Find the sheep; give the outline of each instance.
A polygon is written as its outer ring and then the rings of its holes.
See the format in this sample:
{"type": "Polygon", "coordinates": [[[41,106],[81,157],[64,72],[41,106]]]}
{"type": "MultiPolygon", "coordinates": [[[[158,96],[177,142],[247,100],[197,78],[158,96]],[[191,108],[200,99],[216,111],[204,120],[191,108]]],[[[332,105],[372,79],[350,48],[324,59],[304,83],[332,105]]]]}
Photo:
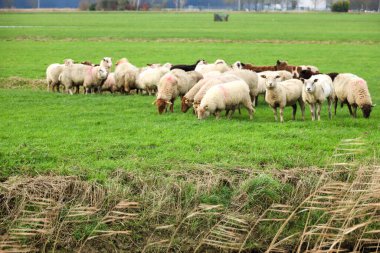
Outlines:
{"type": "Polygon", "coordinates": [[[336,111],[338,99],[342,104],[346,103],[349,109],[350,115],[355,118],[357,117],[356,111],[357,111],[358,106],[362,111],[364,118],[369,118],[372,110],[373,105],[366,81],[360,77],[356,75],[350,73],[346,73],[340,74],[333,73],[328,76],[336,76],[333,80],[333,85],[335,93],[335,114],[336,116],[336,111]],[[352,105],[353,111],[351,108],[352,105]]]}
{"type": "Polygon", "coordinates": [[[177,69],[181,69],[187,72],[190,71],[194,71],[196,67],[199,64],[197,63],[204,62],[202,63],[207,64],[205,60],[198,60],[195,64],[189,65],[175,65],[170,68],[170,70],[177,69]]]}
{"type": "Polygon", "coordinates": [[[188,110],[192,105],[194,101],[194,97],[202,87],[204,85],[212,78],[204,78],[199,81],[182,97],[181,102],[181,111],[185,113],[188,111],[188,110]]]}
{"type": "Polygon", "coordinates": [[[309,70],[315,73],[315,74],[319,74],[319,70],[317,67],[309,65],[294,66],[288,65],[288,63],[287,61],[283,61],[277,60],[276,65],[276,70],[285,70],[293,74],[293,78],[299,78],[300,76],[301,71],[305,70],[309,70]]]}
{"type": "Polygon", "coordinates": [[[265,79],[260,76],[263,75],[268,75],[277,73],[280,77],[280,80],[283,81],[287,80],[292,79],[292,74],[287,71],[280,70],[278,71],[266,71],[260,72],[260,75],[258,75],[258,94],[255,100],[256,105],[257,107],[258,99],[258,95],[263,94],[265,98],[266,89],[265,80],[265,79]]]}
{"type": "Polygon", "coordinates": [[[68,66],[65,66],[59,78],[61,82],[65,87],[68,93],[73,94],[72,89],[73,86],[78,86],[83,85],[87,94],[89,88],[95,88],[101,85],[102,81],[106,79],[108,74],[105,68],[101,66],[94,67],[86,65],[80,64],[72,64],[68,66]]]}
{"type": "Polygon", "coordinates": [[[213,71],[218,71],[222,73],[228,71],[232,69],[226,64],[227,63],[223,60],[219,59],[212,64],[208,64],[202,61],[198,63],[195,69],[195,71],[199,72],[202,74],[213,71]]]}
{"type": "Polygon", "coordinates": [[[167,106],[170,105],[170,111],[173,112],[174,104],[176,97],[180,95],[181,96],[185,95],[187,91],[191,88],[191,81],[189,77],[184,70],[180,69],[173,69],[162,77],[159,82],[156,100],[153,102],[157,107],[159,114],[161,114],[167,110],[167,106]]]}
{"type": "Polygon", "coordinates": [[[202,79],[203,79],[203,75],[200,73],[196,71],[189,71],[187,72],[186,72],[190,79],[189,82],[190,80],[190,86],[192,86],[192,87],[202,79]]]}
{"type": "Polygon", "coordinates": [[[194,97],[193,104],[194,111],[198,111],[197,110],[203,98],[207,91],[207,90],[216,85],[222,83],[229,82],[237,80],[241,80],[240,78],[235,75],[227,74],[229,75],[222,75],[218,77],[210,78],[199,90],[195,95],[194,97]]]}
{"type": "Polygon", "coordinates": [[[102,66],[106,68],[107,72],[110,72],[112,65],[112,61],[111,57],[104,57],[100,62],[99,66],[102,66]]]}
{"type": "Polygon", "coordinates": [[[253,71],[259,73],[259,72],[268,71],[273,71],[277,70],[276,67],[277,66],[255,66],[251,64],[246,64],[239,61],[238,61],[234,63],[232,67],[236,69],[244,69],[253,71]]]}
{"type": "MultiPolygon", "coordinates": [[[[242,80],[237,80],[235,81],[229,82],[216,85],[208,90],[202,100],[197,112],[198,114],[198,119],[203,119],[207,117],[212,113],[215,113],[217,119],[221,118],[220,117],[220,111],[227,109],[233,109],[239,105],[243,105],[249,111],[249,117],[252,121],[254,109],[252,105],[249,88],[246,82],[242,80]]],[[[232,114],[228,114],[228,118],[230,118],[232,114]]]]}
{"type": "Polygon", "coordinates": [[[107,79],[106,79],[101,87],[101,92],[108,91],[112,93],[113,93],[117,90],[116,85],[115,77],[114,72],[108,74],[107,79]]]}
{"type": "Polygon", "coordinates": [[[265,75],[261,75],[261,77],[266,79],[266,91],[265,100],[273,110],[275,121],[277,121],[277,107],[280,107],[280,121],[283,122],[283,113],[285,106],[292,106],[293,110],[292,119],[295,120],[296,108],[297,110],[296,102],[298,102],[301,108],[302,116],[303,121],[304,119],[304,112],[305,108],[304,103],[302,99],[302,90],[303,84],[301,80],[295,79],[291,79],[281,82],[276,82],[280,77],[279,75],[274,73],[274,74],[265,75]]]}
{"type": "Polygon", "coordinates": [[[309,104],[311,113],[312,120],[315,121],[315,107],[317,104],[317,110],[318,120],[320,120],[320,113],[323,102],[327,99],[328,103],[329,120],[332,117],[331,112],[331,107],[334,97],[334,91],[332,85],[332,79],[328,75],[322,74],[317,74],[319,75],[314,75],[308,79],[301,79],[304,83],[304,87],[302,91],[302,98],[305,103],[309,104]]]}
{"type": "Polygon", "coordinates": [[[166,65],[165,65],[161,67],[152,68],[150,67],[141,72],[138,76],[136,82],[136,87],[141,90],[146,90],[149,95],[150,95],[154,94],[157,90],[157,85],[159,82],[162,76],[164,76],[171,69],[166,65]]]}
{"type": "Polygon", "coordinates": [[[132,89],[136,89],[136,79],[139,73],[139,69],[128,61],[126,58],[122,58],[116,63],[116,67],[114,72],[115,74],[116,87],[119,90],[123,93],[125,93],[129,94],[132,89]]]}
{"type": "Polygon", "coordinates": [[[59,82],[59,76],[62,72],[65,66],[68,66],[74,64],[74,61],[71,59],[65,59],[64,62],[64,64],[60,64],[56,63],[49,65],[46,70],[47,90],[48,91],[50,91],[50,86],[51,88],[51,89],[54,93],[55,87],[59,93],[60,80],[59,82]]]}
{"type": "Polygon", "coordinates": [[[294,66],[288,65],[288,63],[287,61],[283,61],[277,60],[276,65],[276,70],[285,70],[291,73],[295,79],[296,78],[299,77],[299,74],[302,70],[303,69],[299,66],[294,66]]]}
{"type": "Polygon", "coordinates": [[[255,101],[258,94],[258,76],[255,72],[248,70],[240,69],[236,69],[223,73],[226,74],[230,74],[235,75],[240,78],[246,82],[249,88],[250,92],[251,100],[254,106],[256,105],[255,101]]]}

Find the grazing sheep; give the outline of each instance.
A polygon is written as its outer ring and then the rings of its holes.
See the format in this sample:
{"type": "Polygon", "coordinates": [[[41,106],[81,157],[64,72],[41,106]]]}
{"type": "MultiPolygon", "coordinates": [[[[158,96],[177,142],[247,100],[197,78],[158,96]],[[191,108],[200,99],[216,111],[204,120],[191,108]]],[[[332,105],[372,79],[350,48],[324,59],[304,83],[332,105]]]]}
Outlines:
{"type": "Polygon", "coordinates": [[[107,79],[106,79],[101,87],[101,92],[108,91],[111,93],[113,93],[117,90],[115,78],[114,72],[108,74],[107,79]]]}
{"type": "Polygon", "coordinates": [[[54,93],[55,87],[58,93],[59,91],[60,82],[59,80],[59,76],[62,72],[65,66],[68,66],[74,64],[74,61],[71,59],[65,59],[64,62],[64,64],[60,64],[56,63],[49,65],[47,69],[46,70],[47,90],[48,91],[50,91],[50,86],[51,88],[51,89],[54,93]]]}
{"type": "MultiPolygon", "coordinates": [[[[249,87],[245,81],[241,80],[238,80],[226,83],[218,84],[209,89],[206,93],[202,100],[197,112],[198,114],[198,119],[203,119],[209,116],[210,114],[215,113],[217,119],[221,118],[220,117],[220,112],[224,110],[233,109],[242,105],[248,110],[250,119],[254,118],[253,117],[254,108],[252,106],[249,87]]],[[[228,118],[230,118],[232,114],[228,114],[228,118]]]]}
{"type": "Polygon", "coordinates": [[[226,74],[230,74],[235,75],[240,78],[247,83],[248,87],[249,87],[251,100],[254,106],[256,105],[256,101],[255,103],[256,98],[258,95],[258,75],[254,72],[249,70],[243,69],[236,69],[223,73],[226,74]]]}
{"type": "Polygon", "coordinates": [[[158,87],[157,97],[154,103],[157,107],[159,114],[161,114],[167,110],[167,106],[170,105],[170,111],[173,112],[174,104],[175,100],[178,96],[182,96],[186,94],[191,88],[191,78],[187,75],[185,71],[181,69],[173,69],[162,77],[159,82],[158,87]]]}
{"type": "Polygon", "coordinates": [[[269,104],[272,109],[274,113],[275,120],[277,121],[277,107],[280,107],[280,121],[283,122],[283,111],[286,106],[292,106],[293,110],[292,119],[295,120],[296,109],[297,109],[296,103],[298,102],[301,108],[302,116],[303,121],[304,119],[304,112],[305,108],[304,103],[302,99],[302,89],[303,85],[302,81],[295,79],[291,79],[281,82],[276,81],[281,77],[277,74],[272,74],[268,75],[261,75],[261,77],[266,79],[266,90],[265,101],[269,104]]]}
{"type": "Polygon", "coordinates": [[[275,66],[255,66],[252,64],[246,64],[239,61],[238,61],[233,64],[233,68],[244,69],[253,71],[259,73],[259,72],[268,71],[273,71],[277,70],[275,66]]]}
{"type": "Polygon", "coordinates": [[[202,86],[196,94],[195,93],[193,104],[194,111],[197,111],[197,109],[199,106],[202,100],[208,89],[218,84],[239,80],[241,80],[240,78],[235,75],[227,74],[228,75],[223,75],[221,76],[208,79],[206,83],[202,86]]]}
{"type": "Polygon", "coordinates": [[[149,95],[153,95],[157,90],[157,86],[162,76],[163,76],[168,72],[170,71],[170,67],[169,69],[167,65],[163,65],[165,66],[152,68],[150,67],[141,72],[138,76],[136,82],[136,87],[141,90],[146,90],[149,95]]]}
{"type": "Polygon", "coordinates": [[[202,61],[198,63],[195,69],[195,71],[200,72],[198,73],[204,74],[213,71],[218,71],[222,73],[230,70],[231,69],[226,63],[224,60],[218,59],[212,64],[208,64],[202,61]]]}
{"type": "Polygon", "coordinates": [[[181,111],[185,113],[186,112],[187,112],[189,108],[193,105],[194,99],[195,96],[198,92],[212,77],[210,78],[205,78],[198,81],[182,98],[181,103],[181,111]]]}
{"type": "Polygon", "coordinates": [[[89,88],[96,88],[102,84],[103,80],[106,79],[108,74],[105,68],[101,66],[94,67],[86,65],[80,64],[72,64],[68,66],[65,66],[59,78],[61,82],[65,87],[68,93],[73,94],[72,87],[75,86],[79,86],[83,85],[87,94],[89,88]]]}
{"type": "Polygon", "coordinates": [[[199,64],[197,63],[204,62],[202,63],[206,64],[206,61],[204,60],[198,60],[195,64],[189,65],[175,65],[170,68],[170,70],[177,69],[181,69],[187,72],[190,71],[194,71],[196,67],[199,64]]]}
{"type": "Polygon", "coordinates": [[[302,91],[302,98],[305,103],[309,104],[312,118],[313,122],[315,120],[315,116],[316,112],[318,116],[318,120],[320,120],[320,113],[323,102],[327,99],[328,103],[329,120],[332,117],[331,112],[331,107],[334,97],[334,92],[331,79],[328,75],[322,74],[317,74],[319,75],[314,75],[308,79],[301,79],[304,83],[304,87],[302,91]],[[314,110],[317,104],[317,112],[314,110]]]}
{"type": "Polygon", "coordinates": [[[335,78],[333,80],[333,85],[335,93],[335,115],[336,113],[338,99],[341,103],[341,104],[346,103],[349,109],[350,114],[356,119],[356,112],[358,107],[362,110],[364,118],[369,118],[372,110],[373,105],[366,81],[363,79],[353,74],[348,73],[340,74],[333,73],[328,75],[331,77],[335,75],[335,78]],[[352,105],[353,111],[351,108],[352,105]]]}
{"type": "Polygon", "coordinates": [[[136,80],[139,73],[139,69],[128,61],[126,58],[122,58],[116,63],[116,67],[114,72],[115,74],[116,87],[120,92],[129,94],[132,89],[136,89],[136,80]]]}

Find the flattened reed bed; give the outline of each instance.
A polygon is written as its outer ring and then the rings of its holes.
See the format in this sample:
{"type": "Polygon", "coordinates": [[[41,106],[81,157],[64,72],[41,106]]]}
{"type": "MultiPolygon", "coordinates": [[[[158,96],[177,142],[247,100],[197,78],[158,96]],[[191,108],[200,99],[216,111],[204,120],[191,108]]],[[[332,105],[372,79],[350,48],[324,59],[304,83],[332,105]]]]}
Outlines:
{"type": "MultiPolygon", "coordinates": [[[[302,168],[280,171],[258,171],[241,169],[229,170],[203,169],[186,171],[148,172],[119,170],[112,173],[103,185],[93,182],[86,182],[77,177],[51,175],[31,177],[11,177],[0,185],[0,240],[0,249],[6,252],[16,251],[31,252],[37,250],[43,252],[70,249],[80,252],[94,252],[99,250],[133,252],[231,252],[286,252],[291,250],[295,252],[334,251],[379,252],[380,236],[379,224],[380,190],[380,165],[357,165],[351,155],[340,150],[348,143],[342,142],[326,169],[302,168]]],[[[350,147],[360,146],[361,140],[355,139],[350,141],[350,147]]]]}

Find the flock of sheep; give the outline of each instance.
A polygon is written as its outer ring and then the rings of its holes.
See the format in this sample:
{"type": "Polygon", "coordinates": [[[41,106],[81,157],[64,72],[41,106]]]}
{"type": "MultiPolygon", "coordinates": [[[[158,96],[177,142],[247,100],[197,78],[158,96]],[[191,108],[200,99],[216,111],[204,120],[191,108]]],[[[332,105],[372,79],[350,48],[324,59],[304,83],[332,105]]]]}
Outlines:
{"type": "Polygon", "coordinates": [[[199,120],[203,119],[212,114],[219,118],[221,113],[224,109],[228,118],[232,116],[235,110],[243,106],[248,110],[250,120],[253,116],[259,94],[265,95],[265,100],[273,110],[275,119],[277,122],[277,108],[280,108],[280,122],[284,121],[283,116],[284,108],[292,105],[294,121],[298,102],[304,120],[305,103],[309,105],[313,121],[316,117],[320,120],[321,105],[327,100],[329,116],[331,118],[331,106],[335,102],[335,115],[338,102],[347,105],[352,116],[356,117],[357,107],[361,109],[365,118],[369,117],[373,106],[367,84],[365,80],[353,74],[345,73],[336,73],[322,74],[316,66],[291,66],[285,61],[278,61],[272,66],[257,66],[236,62],[231,67],[223,60],[216,60],[212,65],[203,60],[199,60],[194,64],[190,65],[154,64],[140,68],[133,65],[125,58],[117,61],[115,70],[111,73],[112,61],[110,57],[104,57],[97,66],[89,62],[75,63],[70,59],[65,60],[64,64],[51,64],[46,71],[48,90],[59,90],[60,85],[64,86],[66,92],[73,94],[74,87],[76,93],[80,93],[80,86],[83,86],[85,93],[110,91],[111,93],[118,92],[129,94],[133,91],[156,96],[155,104],[160,114],[169,110],[173,112],[174,103],[177,97],[181,97],[181,110],[185,112],[192,107],[199,120]]]}

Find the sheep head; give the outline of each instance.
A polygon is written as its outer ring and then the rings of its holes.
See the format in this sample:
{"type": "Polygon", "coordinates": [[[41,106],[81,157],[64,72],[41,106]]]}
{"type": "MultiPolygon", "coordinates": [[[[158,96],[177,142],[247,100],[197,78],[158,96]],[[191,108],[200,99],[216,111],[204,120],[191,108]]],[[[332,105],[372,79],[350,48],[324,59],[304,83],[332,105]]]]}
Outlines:
{"type": "Polygon", "coordinates": [[[270,76],[264,75],[260,75],[261,78],[265,79],[265,84],[267,89],[272,89],[276,87],[277,85],[277,80],[281,78],[280,77],[279,75],[268,75],[270,76]]]}
{"type": "Polygon", "coordinates": [[[169,101],[162,99],[156,99],[154,102],[154,103],[157,107],[159,114],[161,114],[165,111],[166,111],[168,105],[172,105],[173,104],[169,101]]]}
{"type": "Polygon", "coordinates": [[[111,57],[105,57],[101,60],[100,65],[101,66],[102,66],[108,69],[110,69],[112,66],[112,61],[111,57]]]}
{"type": "Polygon", "coordinates": [[[185,113],[186,112],[187,112],[190,107],[192,103],[192,101],[191,101],[187,98],[184,96],[183,98],[182,96],[181,105],[181,111],[185,113]]]}
{"type": "Polygon", "coordinates": [[[97,77],[102,80],[106,79],[108,75],[108,73],[105,67],[101,66],[99,66],[97,70],[97,77]]]}
{"type": "Polygon", "coordinates": [[[208,109],[208,105],[206,105],[199,107],[197,110],[198,118],[199,120],[207,118],[210,114],[209,110],[208,109]]]}
{"type": "Polygon", "coordinates": [[[309,78],[311,79],[304,80],[304,87],[306,92],[309,93],[314,93],[315,91],[316,85],[315,85],[318,81],[318,79],[314,78],[309,78]]]}
{"type": "Polygon", "coordinates": [[[361,107],[361,108],[363,115],[364,118],[369,118],[373,107],[374,107],[374,105],[366,104],[362,106],[361,107]]]}

